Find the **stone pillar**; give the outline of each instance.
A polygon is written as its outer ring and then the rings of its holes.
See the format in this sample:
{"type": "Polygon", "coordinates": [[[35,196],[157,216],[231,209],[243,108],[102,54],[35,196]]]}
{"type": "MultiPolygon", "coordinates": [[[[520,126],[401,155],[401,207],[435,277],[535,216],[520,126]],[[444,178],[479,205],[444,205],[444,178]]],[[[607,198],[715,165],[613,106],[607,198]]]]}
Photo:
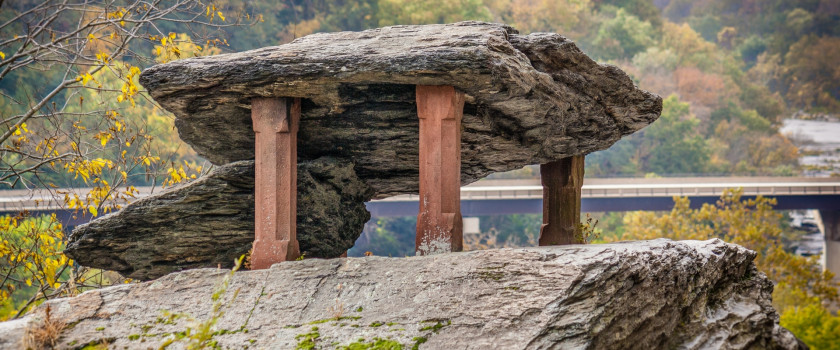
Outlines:
{"type": "Polygon", "coordinates": [[[419,255],[423,255],[453,251],[461,251],[463,246],[462,231],[462,220],[460,210],[460,173],[461,159],[460,152],[461,128],[464,100],[463,93],[458,92],[451,86],[419,86],[415,87],[419,122],[419,179],[420,205],[417,219],[416,250],[419,255]]]}
{"type": "Polygon", "coordinates": [[[823,225],[825,241],[825,249],[824,253],[825,267],[828,270],[834,273],[836,279],[840,280],[840,210],[820,210],[819,214],[823,225]]]}
{"type": "Polygon", "coordinates": [[[255,239],[251,256],[251,269],[265,269],[275,263],[297,259],[300,255],[298,242],[296,237],[297,191],[297,134],[300,117],[300,99],[284,98],[255,98],[251,100],[253,128],[256,134],[255,217],[255,239]]]}
{"type": "Polygon", "coordinates": [[[564,158],[558,161],[540,165],[541,179],[543,187],[543,223],[541,227],[539,241],[539,246],[571,244],[577,243],[575,237],[580,234],[581,188],[583,183],[585,155],[564,158]]]}

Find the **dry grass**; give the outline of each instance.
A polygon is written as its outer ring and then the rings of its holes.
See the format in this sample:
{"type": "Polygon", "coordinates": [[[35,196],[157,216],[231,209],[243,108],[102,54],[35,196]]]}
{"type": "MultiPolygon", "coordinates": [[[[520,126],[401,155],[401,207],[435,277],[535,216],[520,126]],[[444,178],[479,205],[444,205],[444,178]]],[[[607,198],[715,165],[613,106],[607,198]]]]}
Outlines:
{"type": "Polygon", "coordinates": [[[66,323],[53,317],[51,313],[51,308],[48,304],[45,310],[45,316],[42,322],[32,322],[27,328],[23,341],[24,349],[38,350],[55,348],[57,345],[62,332],[66,328],[66,323]]]}
{"type": "Polygon", "coordinates": [[[328,307],[328,312],[331,314],[334,319],[339,320],[343,316],[345,311],[343,302],[342,302],[337,298],[336,297],[335,304],[336,305],[328,307]]]}
{"type": "MultiPolygon", "coordinates": [[[[343,303],[338,296],[335,300],[335,305],[328,307],[327,311],[332,315],[334,319],[339,320],[343,316],[345,311],[343,303]]],[[[342,284],[337,284],[336,289],[340,296],[342,288],[342,284]]]]}

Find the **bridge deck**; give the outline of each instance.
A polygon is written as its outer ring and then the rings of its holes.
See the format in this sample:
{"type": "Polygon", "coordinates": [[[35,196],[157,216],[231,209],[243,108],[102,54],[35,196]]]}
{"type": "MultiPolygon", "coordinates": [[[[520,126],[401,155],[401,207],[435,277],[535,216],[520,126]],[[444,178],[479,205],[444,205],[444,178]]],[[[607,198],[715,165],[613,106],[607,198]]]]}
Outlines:
{"type": "MultiPolygon", "coordinates": [[[[673,196],[689,197],[692,201],[691,206],[697,208],[706,203],[715,203],[726,189],[741,188],[744,199],[760,196],[777,198],[776,209],[840,209],[840,179],[830,178],[752,177],[721,177],[695,178],[657,178],[647,179],[631,178],[585,179],[582,191],[582,212],[648,210],[668,210],[673,208],[673,196]]],[[[462,212],[464,216],[471,216],[501,214],[542,213],[542,187],[538,180],[483,180],[461,188],[462,212]]],[[[366,205],[374,217],[413,215],[417,210],[417,196],[408,194],[372,201],[366,205]]]]}
{"type": "MultiPolygon", "coordinates": [[[[585,179],[582,191],[583,211],[668,210],[673,205],[672,196],[686,196],[692,199],[693,206],[699,206],[703,203],[714,203],[726,189],[742,188],[744,196],[748,198],[756,196],[775,197],[778,201],[777,209],[840,209],[840,178],[748,177],[693,177],[689,178],[655,178],[647,179],[635,178],[585,179]]],[[[461,188],[462,210],[465,216],[516,213],[541,213],[542,187],[538,179],[530,180],[482,180],[461,188]]],[[[14,213],[22,210],[37,211],[52,211],[66,209],[64,201],[55,199],[57,193],[61,199],[64,190],[38,191],[13,190],[0,192],[0,213],[14,213]]],[[[417,211],[418,197],[415,193],[374,200],[367,204],[373,216],[415,215],[417,211]]],[[[160,187],[138,187],[137,199],[162,191],[160,187]]]]}
{"type": "MultiPolygon", "coordinates": [[[[741,188],[745,196],[763,195],[767,197],[774,196],[809,195],[840,195],[840,179],[824,178],[688,178],[622,179],[585,179],[582,191],[583,198],[645,197],[706,196],[719,197],[726,189],[741,188]]],[[[538,180],[482,180],[461,188],[461,200],[502,199],[523,199],[542,198],[542,187],[538,180]]],[[[408,194],[377,200],[383,202],[417,201],[417,195],[408,194]]]]}

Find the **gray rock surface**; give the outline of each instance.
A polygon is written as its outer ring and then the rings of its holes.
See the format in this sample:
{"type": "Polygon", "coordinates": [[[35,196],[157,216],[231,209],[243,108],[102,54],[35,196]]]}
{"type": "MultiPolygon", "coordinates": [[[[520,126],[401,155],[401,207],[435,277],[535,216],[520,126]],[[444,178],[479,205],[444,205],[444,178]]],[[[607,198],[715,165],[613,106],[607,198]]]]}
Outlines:
{"type": "MultiPolygon", "coordinates": [[[[309,341],[317,348],[326,349],[358,343],[393,341],[407,349],[418,343],[420,349],[790,349],[803,348],[789,332],[778,325],[778,316],[769,302],[773,284],[752,264],[756,253],[719,240],[678,242],[663,239],[612,244],[490,250],[405,258],[372,257],[324,260],[313,259],[280,263],[267,270],[236,272],[224,297],[223,315],[217,321],[213,338],[222,348],[290,349],[309,341]]],[[[143,349],[156,348],[190,328],[190,320],[207,321],[212,309],[211,296],[227,272],[215,269],[197,269],[168,275],[153,282],[123,285],[86,292],[76,297],[52,300],[18,321],[0,323],[0,348],[14,348],[26,331],[41,326],[48,305],[54,318],[68,325],[59,341],[63,348],[76,348],[89,343],[107,342],[113,348],[143,349]],[[190,315],[168,318],[162,311],[190,315]]],[[[183,349],[183,342],[174,342],[168,349],[183,349]]]]}
{"type": "Polygon", "coordinates": [[[613,143],[655,121],[662,109],[660,97],[637,88],[627,75],[615,66],[598,64],[581,52],[571,41],[557,34],[539,33],[524,36],[506,25],[477,22],[463,22],[445,25],[395,26],[356,32],[312,34],[285,45],[223,55],[185,59],[151,67],[141,73],[140,82],[161,105],[176,115],[176,124],[182,139],[215,164],[254,158],[254,138],[250,116],[250,98],[260,96],[303,97],[298,153],[301,161],[326,156],[354,163],[359,176],[375,190],[378,197],[417,191],[418,155],[418,122],[415,103],[415,85],[452,85],[467,95],[462,136],[462,183],[468,183],[493,173],[609,148],[613,143]]]}
{"type": "MultiPolygon", "coordinates": [[[[117,271],[127,277],[144,280],[153,279],[174,271],[202,267],[231,267],[234,259],[249,251],[254,239],[254,161],[240,161],[219,167],[209,174],[189,184],[132,203],[118,211],[76,228],[69,237],[65,253],[81,265],[117,271]]],[[[298,237],[301,250],[307,257],[336,258],[352,247],[370,216],[364,204],[373,194],[372,190],[356,176],[352,166],[328,157],[298,163],[298,237]]]]}

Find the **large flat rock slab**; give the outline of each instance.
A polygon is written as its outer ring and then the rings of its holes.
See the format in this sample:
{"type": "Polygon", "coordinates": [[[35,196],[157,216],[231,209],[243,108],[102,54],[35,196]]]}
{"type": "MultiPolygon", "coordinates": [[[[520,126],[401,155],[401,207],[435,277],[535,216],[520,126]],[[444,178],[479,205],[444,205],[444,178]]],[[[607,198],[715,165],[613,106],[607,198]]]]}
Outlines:
{"type": "MultiPolygon", "coordinates": [[[[753,264],[755,252],[718,240],[677,242],[663,239],[613,244],[491,250],[405,258],[371,257],[327,260],[311,259],[280,263],[267,270],[236,272],[223,298],[222,315],[214,326],[212,339],[220,348],[292,349],[297,347],[323,349],[379,343],[399,344],[401,348],[442,349],[803,349],[791,333],[778,325],[778,316],[769,302],[773,285],[753,264]]],[[[27,327],[35,329],[44,322],[46,307],[51,309],[52,319],[68,325],[59,338],[60,349],[107,342],[112,349],[157,349],[161,344],[183,336],[192,323],[208,320],[213,308],[212,295],[227,271],[215,269],[198,269],[168,275],[153,282],[117,286],[87,292],[75,297],[48,301],[21,320],[0,323],[0,348],[18,348],[27,327]]],[[[175,341],[168,349],[184,349],[184,342],[175,341]]]]}
{"type": "Polygon", "coordinates": [[[626,74],[614,66],[598,64],[581,52],[574,43],[558,34],[539,33],[523,36],[507,25],[480,22],[464,22],[446,25],[396,26],[357,32],[345,32],[308,35],[288,44],[237,53],[180,60],[152,67],[141,73],[140,82],[161,105],[176,115],[176,125],[182,139],[215,164],[254,159],[254,137],[250,115],[250,99],[256,97],[299,97],[303,99],[298,151],[299,160],[331,156],[354,164],[357,172],[375,191],[378,197],[417,191],[418,155],[418,123],[415,101],[415,85],[452,85],[467,96],[462,128],[462,182],[466,184],[492,173],[605,149],[625,135],[631,134],[654,121],[662,110],[660,97],[637,88],[626,74]]]}

